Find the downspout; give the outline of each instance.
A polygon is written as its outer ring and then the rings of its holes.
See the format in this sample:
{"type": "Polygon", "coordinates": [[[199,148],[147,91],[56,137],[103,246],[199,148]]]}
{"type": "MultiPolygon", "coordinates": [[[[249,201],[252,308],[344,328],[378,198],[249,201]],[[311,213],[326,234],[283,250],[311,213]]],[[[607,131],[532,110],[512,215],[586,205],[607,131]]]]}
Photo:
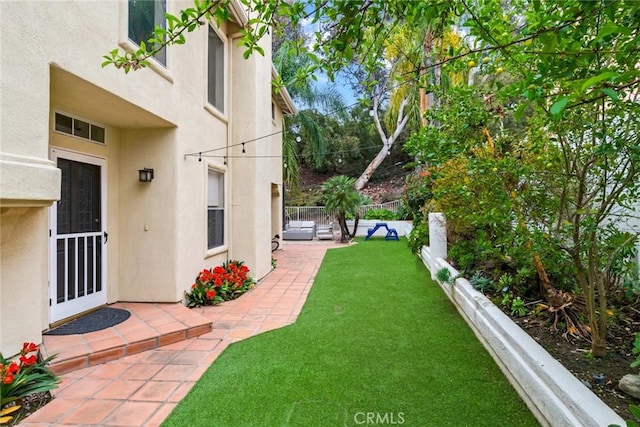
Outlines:
{"type": "MultiPolygon", "coordinates": [[[[233,51],[235,47],[235,41],[241,37],[241,33],[237,32],[228,36],[229,44],[227,48],[228,66],[227,83],[227,103],[228,107],[227,138],[225,150],[225,154],[227,162],[227,173],[231,171],[231,167],[230,148],[233,144],[232,138],[233,132],[232,96],[232,91],[233,51]]],[[[245,27],[248,23],[248,15],[240,0],[231,0],[229,3],[229,10],[231,13],[231,20],[236,22],[241,27],[245,27]]],[[[227,215],[227,219],[229,227],[225,228],[229,230],[228,241],[229,242],[227,253],[229,258],[232,258],[232,246],[233,228],[230,223],[231,215],[227,215]]],[[[233,199],[233,194],[230,179],[225,181],[226,186],[225,190],[233,199]]],[[[232,200],[225,199],[225,210],[229,212],[232,208],[232,200]]],[[[228,176],[233,175],[229,173],[228,176]]]]}
{"type": "Polygon", "coordinates": [[[226,194],[230,195],[229,200],[225,200],[230,212],[228,216],[229,221],[227,229],[229,230],[228,250],[227,252],[230,260],[236,256],[231,252],[234,250],[233,240],[233,232],[234,228],[231,222],[233,206],[233,199],[234,195],[232,185],[232,173],[231,164],[233,159],[230,156],[230,148],[233,144],[233,123],[234,119],[233,110],[233,85],[232,81],[233,61],[233,51],[236,45],[236,41],[241,37],[241,33],[237,32],[230,35],[227,55],[229,59],[228,62],[228,82],[227,99],[228,111],[227,132],[227,138],[225,152],[227,163],[227,171],[230,178],[227,180],[228,190],[226,194]]]}

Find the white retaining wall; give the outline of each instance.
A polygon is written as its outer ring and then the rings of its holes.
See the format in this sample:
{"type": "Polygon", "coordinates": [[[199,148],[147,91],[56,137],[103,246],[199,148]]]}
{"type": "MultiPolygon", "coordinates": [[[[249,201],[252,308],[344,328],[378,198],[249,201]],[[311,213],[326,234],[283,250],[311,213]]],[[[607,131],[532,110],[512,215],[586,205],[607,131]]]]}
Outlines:
{"type": "MultiPolygon", "coordinates": [[[[437,281],[490,354],[539,422],[544,426],[553,426],[600,427],[614,424],[625,426],[626,422],[575,377],[485,296],[473,288],[467,279],[457,278],[453,284],[441,283],[437,281]]],[[[459,273],[441,257],[433,256],[430,248],[425,246],[421,252],[421,258],[435,279],[435,274],[443,268],[449,269],[452,277],[457,277],[459,273]]]]}

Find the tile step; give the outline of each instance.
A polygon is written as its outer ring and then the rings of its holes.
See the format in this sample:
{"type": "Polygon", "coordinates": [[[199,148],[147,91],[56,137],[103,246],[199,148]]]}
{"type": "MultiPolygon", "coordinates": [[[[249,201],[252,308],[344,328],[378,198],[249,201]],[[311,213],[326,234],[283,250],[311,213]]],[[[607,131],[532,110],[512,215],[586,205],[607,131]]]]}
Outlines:
{"type": "Polygon", "coordinates": [[[179,303],[175,304],[149,303],[116,303],[110,307],[127,309],[132,314],[126,321],[107,329],[80,335],[45,335],[40,350],[42,357],[57,355],[49,364],[49,368],[58,375],[101,364],[199,336],[212,330],[212,321],[179,303]]]}

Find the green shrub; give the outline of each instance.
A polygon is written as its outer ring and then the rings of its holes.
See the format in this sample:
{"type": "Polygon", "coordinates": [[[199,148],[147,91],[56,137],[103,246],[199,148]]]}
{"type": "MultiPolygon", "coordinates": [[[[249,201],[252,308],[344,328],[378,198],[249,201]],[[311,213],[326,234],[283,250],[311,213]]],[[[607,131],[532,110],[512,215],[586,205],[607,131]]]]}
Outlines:
{"type": "Polygon", "coordinates": [[[408,176],[406,182],[403,192],[402,207],[407,211],[406,216],[412,218],[421,217],[424,208],[428,201],[432,199],[433,195],[432,191],[433,179],[430,171],[426,169],[415,174],[408,176]]]}
{"type": "Polygon", "coordinates": [[[413,214],[407,205],[403,202],[399,205],[396,215],[397,219],[402,220],[411,220],[414,218],[413,214]]]}
{"type": "Polygon", "coordinates": [[[318,189],[310,189],[305,191],[291,192],[286,193],[287,198],[286,202],[287,206],[323,206],[322,197],[322,192],[318,189]]]}
{"type": "Polygon", "coordinates": [[[415,221],[412,229],[408,236],[408,246],[413,254],[418,254],[421,250],[422,247],[429,244],[429,234],[428,225],[424,222],[418,222],[417,225],[415,221]]]}
{"type": "Polygon", "coordinates": [[[494,285],[494,281],[490,278],[484,277],[481,271],[475,271],[469,280],[469,281],[473,288],[479,291],[484,293],[493,290],[494,285]]]}
{"type": "Polygon", "coordinates": [[[454,280],[449,269],[445,268],[442,268],[436,272],[436,279],[442,283],[452,284],[454,280]]]}
{"type": "Polygon", "coordinates": [[[469,236],[465,238],[458,237],[453,239],[449,251],[449,257],[455,261],[456,267],[460,270],[470,271],[477,270],[489,271],[497,265],[502,264],[502,250],[493,244],[495,241],[491,239],[486,231],[482,230],[477,230],[474,237],[469,236]]]}
{"type": "Polygon", "coordinates": [[[369,209],[365,214],[364,219],[371,220],[375,219],[384,220],[392,220],[396,219],[396,214],[390,210],[381,208],[379,209],[369,209]]]}
{"type": "Polygon", "coordinates": [[[520,297],[515,297],[511,302],[511,311],[512,315],[516,315],[520,317],[526,316],[527,312],[524,302],[520,297]]]}
{"type": "Polygon", "coordinates": [[[636,359],[635,360],[630,366],[634,368],[640,366],[640,333],[636,333],[635,335],[634,346],[632,353],[636,355],[636,359]]]}

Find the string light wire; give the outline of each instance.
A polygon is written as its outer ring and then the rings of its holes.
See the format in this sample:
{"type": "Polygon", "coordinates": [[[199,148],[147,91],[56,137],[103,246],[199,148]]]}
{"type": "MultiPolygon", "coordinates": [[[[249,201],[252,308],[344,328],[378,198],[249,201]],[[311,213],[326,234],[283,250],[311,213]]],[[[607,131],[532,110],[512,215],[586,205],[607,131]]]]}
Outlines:
{"type": "MultiPolygon", "coordinates": [[[[469,50],[427,65],[418,66],[401,74],[397,77],[414,76],[383,89],[380,94],[386,94],[398,88],[403,85],[411,83],[423,77],[425,72],[470,55],[494,51],[498,50],[503,51],[510,46],[517,45],[532,39],[542,34],[557,31],[569,25],[589,17],[588,15],[569,22],[565,22],[558,26],[540,29],[535,33],[510,41],[506,44],[500,44],[497,46],[485,46],[478,48],[469,50]]],[[[185,154],[185,158],[192,156],[198,156],[200,162],[204,154],[217,151],[224,150],[240,145],[244,148],[244,144],[253,142],[268,138],[277,135],[285,133],[285,129],[238,143],[213,149],[197,152],[185,154]]],[[[320,117],[327,117],[361,104],[361,101],[357,101],[351,104],[341,107],[320,115],[320,117]]],[[[308,17],[314,13],[312,12],[307,15],[308,17]]],[[[299,142],[299,136],[295,139],[299,142]]],[[[401,50],[402,54],[407,55],[401,50]]]]}

